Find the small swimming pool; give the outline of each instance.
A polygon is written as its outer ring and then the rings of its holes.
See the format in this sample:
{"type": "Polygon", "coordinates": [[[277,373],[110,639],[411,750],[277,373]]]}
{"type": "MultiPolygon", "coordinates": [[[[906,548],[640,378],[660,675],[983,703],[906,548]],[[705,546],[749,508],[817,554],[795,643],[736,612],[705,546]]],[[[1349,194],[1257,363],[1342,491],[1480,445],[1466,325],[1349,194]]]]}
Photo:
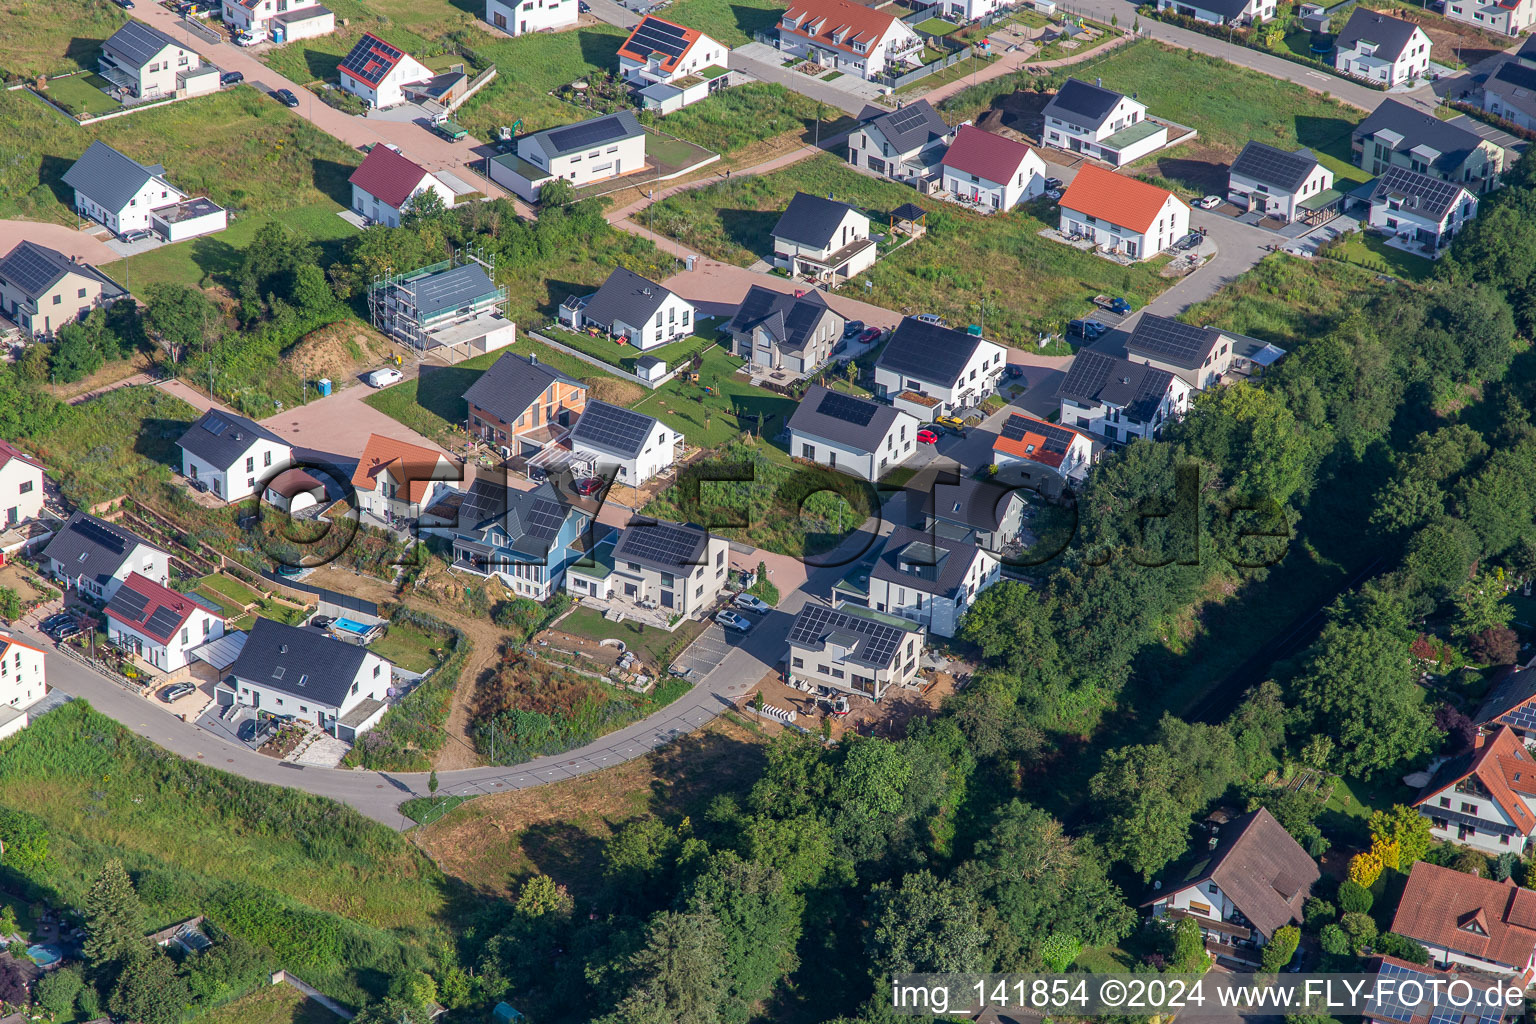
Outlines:
{"type": "Polygon", "coordinates": [[[29,957],[38,965],[45,968],[57,963],[62,959],[62,950],[52,946],[38,944],[29,946],[27,952],[29,957]]]}
{"type": "Polygon", "coordinates": [[[332,629],[360,636],[364,635],[375,628],[343,617],[339,617],[332,621],[332,629]]]}

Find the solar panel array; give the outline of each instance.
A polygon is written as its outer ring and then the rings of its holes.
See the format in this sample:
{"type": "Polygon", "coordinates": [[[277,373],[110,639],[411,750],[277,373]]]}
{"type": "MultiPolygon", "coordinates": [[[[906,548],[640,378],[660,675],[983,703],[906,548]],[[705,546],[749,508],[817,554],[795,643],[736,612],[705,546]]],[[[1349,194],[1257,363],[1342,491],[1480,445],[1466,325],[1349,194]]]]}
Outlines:
{"type": "Polygon", "coordinates": [[[230,426],[229,422],[216,414],[211,413],[203,418],[202,425],[205,430],[216,436],[220,435],[230,426]]]}
{"type": "Polygon", "coordinates": [[[1026,434],[1032,433],[1040,435],[1044,438],[1044,447],[1047,452],[1065,453],[1070,447],[1074,434],[1070,431],[1055,425],[1013,414],[1003,426],[1001,436],[1009,440],[1021,441],[1026,434]]]}
{"type": "Polygon", "coordinates": [[[1294,188],[1300,187],[1316,163],[1314,159],[1292,152],[1288,152],[1259,142],[1249,142],[1234,163],[1232,171],[1259,181],[1294,188]]]}
{"type": "Polygon", "coordinates": [[[106,529],[89,519],[82,519],[74,524],[73,529],[97,545],[119,554],[125,550],[125,539],[112,531],[106,529]]]}
{"type": "Polygon", "coordinates": [[[614,118],[603,117],[550,131],[547,136],[551,143],[562,153],[593,147],[621,137],[624,133],[616,127],[614,118]]]}
{"type": "Polygon", "coordinates": [[[57,277],[59,270],[57,262],[38,247],[30,244],[23,244],[15,249],[3,264],[5,274],[21,289],[31,294],[39,294],[57,277]]]}
{"type": "Polygon", "coordinates": [[[897,133],[904,133],[916,129],[927,121],[926,112],[916,106],[911,106],[893,112],[884,119],[897,133]]]}
{"type": "Polygon", "coordinates": [[[1437,213],[1447,210],[1454,204],[1461,190],[1462,186],[1403,168],[1392,168],[1380,178],[1375,195],[1396,194],[1411,200],[1416,208],[1437,213]]]}
{"type": "Polygon", "coordinates": [[[700,530],[666,522],[657,522],[653,524],[638,524],[630,526],[624,530],[615,549],[615,557],[650,562],[662,565],[679,567],[697,564],[705,545],[705,539],[700,530]]]}
{"type": "Polygon", "coordinates": [[[617,452],[628,454],[638,454],[655,421],[650,417],[602,402],[592,401],[587,404],[572,434],[574,440],[590,443],[617,452]]]}
{"type": "Polygon", "coordinates": [[[1168,318],[1146,313],[1133,332],[1126,347],[1199,365],[1215,339],[1215,333],[1168,318]]]}
{"type": "Polygon", "coordinates": [[[504,514],[507,506],[505,485],[489,479],[474,481],[460,505],[460,522],[465,523],[481,523],[504,514]]]}
{"type": "Polygon", "coordinates": [[[653,17],[646,17],[637,27],[631,37],[631,47],[640,54],[661,53],[672,58],[680,58],[690,45],[684,28],[653,17]]]}
{"type": "MultiPolygon", "coordinates": [[[[1481,999],[1475,999],[1464,1006],[1456,1006],[1442,994],[1438,1005],[1430,1006],[1421,1005],[1412,1010],[1397,997],[1397,991],[1404,982],[1426,983],[1433,979],[1428,972],[1410,969],[1393,963],[1383,962],[1379,967],[1378,976],[1395,980],[1391,992],[1384,998],[1374,996],[1368,1016],[1408,1024],[1416,1017],[1428,1016],[1429,1024],[1498,1024],[1503,1015],[1498,1007],[1483,1005],[1481,999]]],[[[1423,991],[1425,1000],[1433,1000],[1435,994],[1428,984],[1424,984],[1423,991]]]]}
{"type": "Polygon", "coordinates": [[[404,57],[403,51],[374,37],[369,36],[360,41],[342,61],[339,67],[372,84],[377,84],[391,68],[404,57]]]}
{"type": "Polygon", "coordinates": [[[806,647],[818,646],[828,634],[835,631],[856,634],[863,640],[857,651],[857,659],[875,665],[887,665],[901,642],[903,631],[892,626],[816,604],[806,604],[793,624],[788,638],[790,643],[806,647]]]}
{"type": "Polygon", "coordinates": [[[823,397],[817,408],[818,413],[862,427],[868,426],[879,407],[874,404],[837,391],[828,391],[823,397]]]}
{"type": "Polygon", "coordinates": [[[111,603],[115,611],[122,613],[123,617],[134,622],[141,622],[149,601],[148,597],[125,586],[119,588],[111,603]]]}
{"type": "Polygon", "coordinates": [[[557,535],[565,520],[566,510],[558,502],[543,498],[535,500],[525,517],[525,532],[532,537],[543,540],[551,539],[557,535]]]}
{"type": "Polygon", "coordinates": [[[1536,732],[1536,703],[1528,701],[1519,705],[1500,717],[1499,721],[1510,725],[1519,730],[1536,732]]]}
{"type": "Polygon", "coordinates": [[[147,623],[148,630],[155,635],[168,637],[179,625],[183,616],[169,606],[163,606],[155,611],[147,623]]]}

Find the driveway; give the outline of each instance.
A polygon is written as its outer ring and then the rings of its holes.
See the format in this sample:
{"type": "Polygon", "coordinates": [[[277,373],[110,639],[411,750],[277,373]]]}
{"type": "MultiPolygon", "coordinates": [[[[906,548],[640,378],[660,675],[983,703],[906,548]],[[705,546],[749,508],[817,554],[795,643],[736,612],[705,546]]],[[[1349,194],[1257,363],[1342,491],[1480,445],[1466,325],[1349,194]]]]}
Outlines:
{"type": "Polygon", "coordinates": [[[849,75],[830,83],[822,82],[784,67],[777,60],[755,57],[742,52],[756,47],[759,52],[772,49],[763,44],[750,44],[746,47],[731,51],[728,56],[728,65],[732,70],[741,71],[763,81],[778,83],[793,91],[841,110],[857,117],[870,103],[870,99],[878,90],[870,83],[862,82],[856,87],[871,93],[868,98],[846,87],[840,88],[849,75]]]}
{"type": "Polygon", "coordinates": [[[366,404],[366,399],[379,392],[365,385],[356,384],[333,393],[330,397],[312,401],[304,405],[284,410],[262,420],[261,425],[299,446],[356,457],[362,453],[370,435],[375,433],[437,451],[436,443],[394,419],[366,404]]]}
{"type": "MultiPolygon", "coordinates": [[[[63,225],[20,220],[0,220],[0,255],[4,255],[22,241],[29,241],[60,251],[66,256],[77,257],[85,263],[97,265],[113,262],[122,258],[106,244],[89,232],[63,225]]],[[[102,230],[98,224],[93,226],[98,230],[102,230]]]]}
{"type": "Polygon", "coordinates": [[[708,675],[722,662],[732,649],[732,639],[738,639],[745,634],[733,633],[728,635],[723,627],[717,624],[711,624],[673,663],[672,667],[682,670],[687,669],[690,678],[701,679],[708,675]]]}

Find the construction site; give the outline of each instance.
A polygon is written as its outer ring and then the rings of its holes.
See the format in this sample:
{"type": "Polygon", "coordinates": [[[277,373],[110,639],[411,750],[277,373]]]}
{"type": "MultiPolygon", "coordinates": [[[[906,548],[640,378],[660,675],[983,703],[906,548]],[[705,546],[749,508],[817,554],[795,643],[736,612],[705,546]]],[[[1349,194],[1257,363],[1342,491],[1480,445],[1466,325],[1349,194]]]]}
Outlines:
{"type": "Polygon", "coordinates": [[[516,340],[516,325],[504,315],[507,289],[494,283],[494,260],[470,252],[409,272],[387,274],[375,279],[369,287],[368,302],[371,322],[377,330],[415,349],[423,361],[451,364],[511,345],[516,340]]]}

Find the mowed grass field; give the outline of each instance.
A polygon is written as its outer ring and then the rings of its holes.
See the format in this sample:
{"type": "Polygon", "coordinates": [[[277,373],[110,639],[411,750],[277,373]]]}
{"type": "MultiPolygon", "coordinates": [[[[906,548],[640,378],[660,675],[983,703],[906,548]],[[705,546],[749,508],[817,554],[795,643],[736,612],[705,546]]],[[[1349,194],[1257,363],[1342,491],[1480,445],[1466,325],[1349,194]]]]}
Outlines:
{"type": "Polygon", "coordinates": [[[95,68],[100,44],[129,19],[127,13],[109,0],[0,0],[0,77],[7,81],[95,68]]]}
{"type": "Polygon", "coordinates": [[[1364,116],[1360,111],[1302,87],[1194,51],[1169,48],[1151,41],[1141,41],[1113,52],[1081,74],[1091,80],[1100,76],[1105,86],[1126,94],[1135,94],[1153,116],[1196,128],[1198,138],[1132,164],[1132,171],[1149,171],[1204,194],[1213,182],[1226,183],[1227,166],[1250,139],[1283,149],[1310,148],[1342,181],[1366,181],[1370,176],[1350,162],[1350,138],[1353,128],[1364,116]]]}
{"type": "Polygon", "coordinates": [[[237,217],[245,213],[273,213],[321,203],[340,204],[350,202],[346,180],[363,156],[247,85],[82,128],[23,91],[0,92],[0,183],[0,216],[74,223],[72,192],[61,181],[66,170],[96,138],[141,162],[165,164],[169,180],[190,194],[206,194],[237,217]]]}
{"type": "Polygon", "coordinates": [[[1039,231],[1056,223],[1043,206],[988,216],[940,202],[925,200],[906,186],[862,176],[828,153],[768,175],[741,178],[674,195],[653,207],[655,229],[708,256],[745,266],[770,254],[772,228],[797,190],[849,203],[870,215],[872,232],[885,233],[889,211],[912,201],[928,210],[928,236],[886,256],[843,289],[865,300],[892,309],[937,313],[958,324],[977,322],[983,297],[988,335],[1012,342],[1033,341],[1037,331],[1058,328],[1085,311],[1094,294],[1123,294],[1139,307],[1173,283],[1158,272],[1166,257],[1127,268],[1038,236],[1039,231]]]}

